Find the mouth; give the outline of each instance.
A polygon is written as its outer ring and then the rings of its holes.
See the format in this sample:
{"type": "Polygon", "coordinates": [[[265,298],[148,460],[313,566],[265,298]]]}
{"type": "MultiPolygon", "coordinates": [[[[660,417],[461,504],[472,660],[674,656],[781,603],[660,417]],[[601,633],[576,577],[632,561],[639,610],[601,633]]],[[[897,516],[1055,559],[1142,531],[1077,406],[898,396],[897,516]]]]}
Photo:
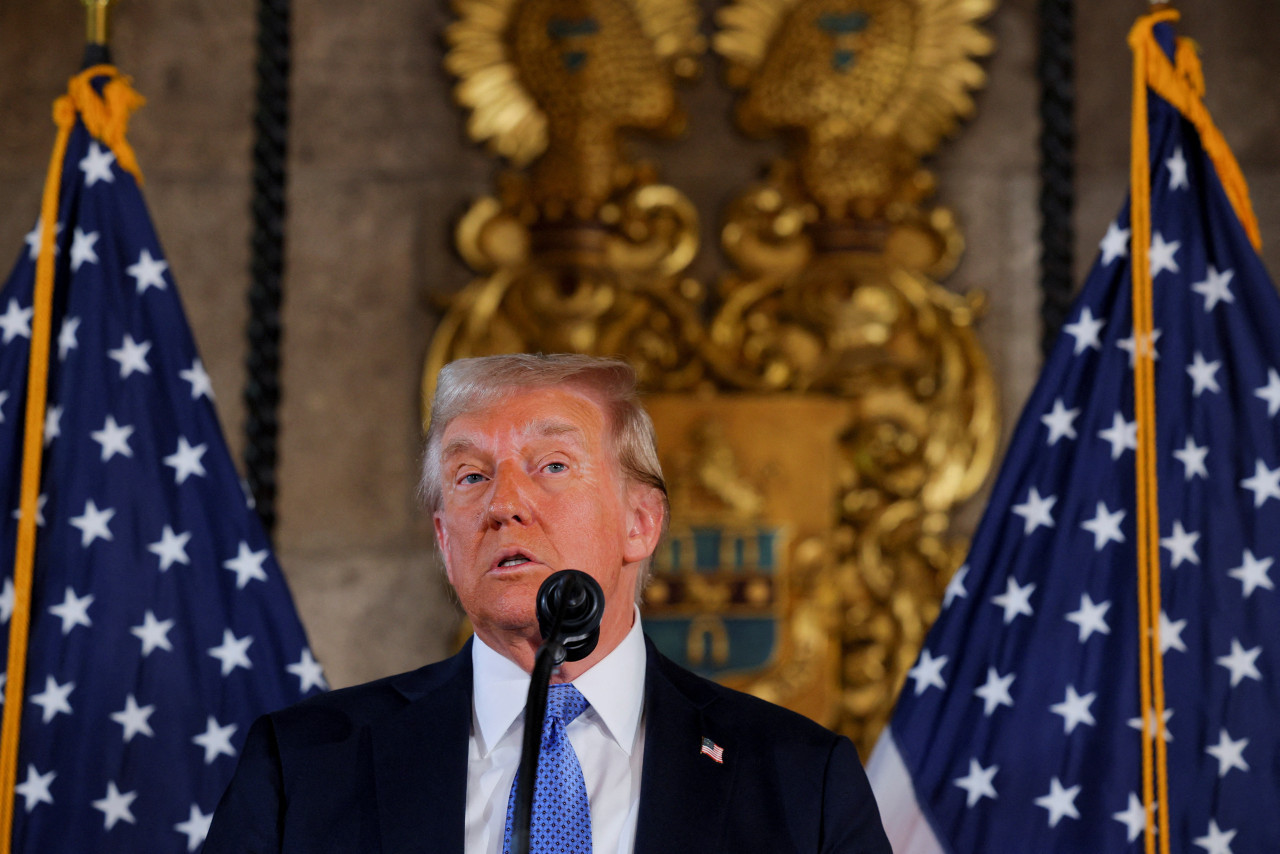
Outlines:
{"type": "Polygon", "coordinates": [[[508,570],[535,564],[537,561],[531,556],[523,551],[513,550],[507,550],[499,555],[494,567],[499,570],[508,570]]]}

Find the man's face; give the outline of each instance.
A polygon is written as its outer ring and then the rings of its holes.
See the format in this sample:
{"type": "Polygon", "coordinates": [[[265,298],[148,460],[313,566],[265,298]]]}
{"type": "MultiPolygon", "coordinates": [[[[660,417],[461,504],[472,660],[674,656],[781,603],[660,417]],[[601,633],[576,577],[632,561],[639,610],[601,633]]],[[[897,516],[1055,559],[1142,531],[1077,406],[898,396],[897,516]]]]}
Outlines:
{"type": "Polygon", "coordinates": [[[440,440],[442,503],[433,520],[449,578],[479,637],[500,651],[518,637],[533,641],[539,638],[534,603],[539,584],[552,572],[571,567],[591,574],[601,585],[607,601],[600,648],[611,650],[631,626],[635,582],[641,563],[655,548],[661,525],[661,509],[650,488],[630,484],[622,477],[604,414],[592,397],[571,387],[512,390],[489,405],[453,419],[440,440]]]}

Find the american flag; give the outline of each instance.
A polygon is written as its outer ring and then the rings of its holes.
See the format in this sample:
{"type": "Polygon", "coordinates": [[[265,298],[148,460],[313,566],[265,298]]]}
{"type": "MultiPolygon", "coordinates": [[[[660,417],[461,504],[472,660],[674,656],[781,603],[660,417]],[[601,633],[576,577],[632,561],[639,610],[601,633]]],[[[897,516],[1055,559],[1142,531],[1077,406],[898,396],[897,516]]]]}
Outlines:
{"type": "Polygon", "coordinates": [[[708,738],[704,737],[701,742],[701,747],[700,754],[708,756],[717,763],[723,764],[723,748],[708,738]]]}
{"type": "MultiPolygon", "coordinates": [[[[172,277],[133,175],[121,168],[113,151],[76,120],[62,168],[49,388],[25,697],[18,762],[13,852],[191,852],[199,848],[253,717],[326,687],[266,537],[249,505],[219,429],[208,375],[196,352],[172,277]]],[[[0,504],[0,550],[14,555],[35,269],[41,229],[36,225],[0,297],[0,504]]],[[[6,569],[0,615],[7,626],[13,615],[12,561],[6,569]]]]}
{"type": "MultiPolygon", "coordinates": [[[[945,590],[944,607],[909,675],[888,731],[870,762],[870,771],[898,854],[913,852],[1129,852],[1144,847],[1137,589],[1134,380],[1129,210],[1127,204],[1101,241],[1101,251],[1024,411],[968,557],[945,590]]],[[[1280,851],[1280,605],[1271,571],[1280,546],[1280,301],[1227,196],[1194,126],[1153,92],[1149,102],[1152,232],[1149,254],[1153,284],[1162,611],[1158,624],[1167,695],[1163,720],[1150,723],[1168,745],[1170,848],[1214,854],[1280,851]]],[[[1173,44],[1170,27],[1162,23],[1156,31],[1165,50],[1173,44]]]]}

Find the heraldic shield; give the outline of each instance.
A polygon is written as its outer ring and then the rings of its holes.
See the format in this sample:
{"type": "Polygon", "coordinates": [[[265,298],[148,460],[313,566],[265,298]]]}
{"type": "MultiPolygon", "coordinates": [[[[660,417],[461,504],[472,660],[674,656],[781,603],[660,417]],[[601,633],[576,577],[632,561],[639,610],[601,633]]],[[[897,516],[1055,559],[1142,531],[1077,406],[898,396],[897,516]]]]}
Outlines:
{"type": "Polygon", "coordinates": [[[445,66],[457,77],[456,100],[470,112],[468,133],[508,162],[493,196],[478,199],[457,223],[456,248],[478,277],[450,300],[431,340],[424,368],[424,401],[429,401],[439,367],[455,358],[511,352],[571,352],[622,357],[634,366],[655,424],[673,507],[671,531],[659,547],[642,608],[646,629],[666,654],[695,671],[802,712],[870,749],[967,545],[951,532],[953,514],[989,471],[998,437],[994,384],[972,326],[982,302],[938,285],[959,261],[964,241],[949,211],[926,204],[935,181],[919,164],[973,107],[970,91],[985,81],[976,59],[993,48],[978,22],[995,0],[734,0],[719,9],[714,45],[725,61],[727,85],[742,90],[736,122],[749,135],[782,135],[789,150],[728,205],[719,238],[731,270],[706,283],[686,274],[701,245],[697,208],[678,188],[660,183],[657,165],[628,159],[621,138],[627,129],[674,136],[685,131],[676,85],[697,75],[705,48],[697,4],[682,0],[455,0],[445,66]]]}
{"type": "Polygon", "coordinates": [[[645,592],[644,627],[664,654],[700,674],[794,708],[825,710],[836,706],[840,651],[835,632],[839,614],[815,594],[822,586],[823,568],[830,565],[836,521],[832,496],[837,493],[838,434],[849,426],[850,412],[840,402],[815,396],[747,395],[700,400],[674,395],[651,395],[645,401],[662,441],[660,455],[671,498],[673,522],[654,559],[652,580],[645,592]]]}

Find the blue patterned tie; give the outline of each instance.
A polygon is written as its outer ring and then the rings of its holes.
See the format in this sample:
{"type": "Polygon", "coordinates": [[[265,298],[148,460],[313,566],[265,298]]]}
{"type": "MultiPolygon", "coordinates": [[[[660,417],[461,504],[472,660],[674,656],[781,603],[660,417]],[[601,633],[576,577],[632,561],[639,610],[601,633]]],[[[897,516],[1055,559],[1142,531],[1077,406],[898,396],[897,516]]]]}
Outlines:
{"type": "MultiPolygon", "coordinates": [[[[550,685],[541,743],[541,751],[537,771],[530,830],[530,854],[591,854],[591,825],[588,798],[580,763],[566,734],[566,727],[590,705],[572,684],[550,685]]],[[[505,826],[503,854],[510,853],[518,775],[510,791],[505,826]]]]}

